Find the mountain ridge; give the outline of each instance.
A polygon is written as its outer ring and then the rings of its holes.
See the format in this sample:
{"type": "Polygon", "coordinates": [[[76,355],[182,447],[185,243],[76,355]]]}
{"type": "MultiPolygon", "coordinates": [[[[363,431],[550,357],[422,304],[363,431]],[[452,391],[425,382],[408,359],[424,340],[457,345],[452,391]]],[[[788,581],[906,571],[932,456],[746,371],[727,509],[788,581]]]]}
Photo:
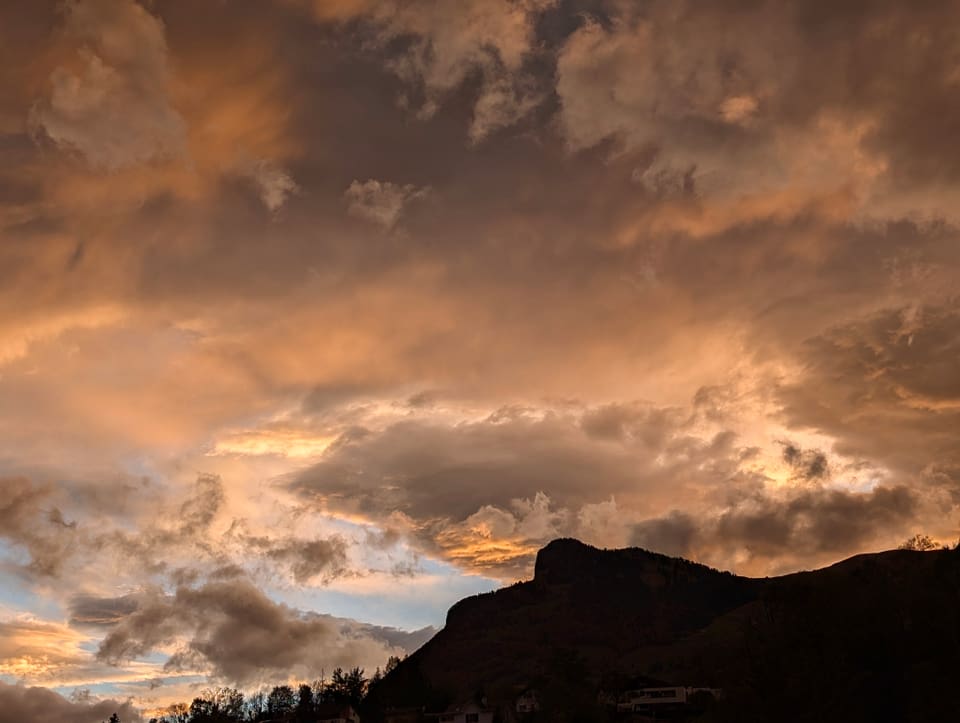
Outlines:
{"type": "Polygon", "coordinates": [[[371,693],[371,707],[420,705],[434,707],[481,696],[503,707],[524,686],[548,688],[565,679],[562,690],[583,689],[579,705],[588,706],[600,689],[612,690],[637,677],[669,681],[675,684],[719,687],[728,692],[726,705],[738,711],[731,720],[803,719],[807,713],[815,720],[938,720],[921,717],[884,718],[883,710],[905,715],[950,704],[928,690],[947,685],[960,674],[960,551],[917,552],[901,550],[856,555],[821,569],[763,578],[749,578],[639,548],[602,550],[568,538],[552,541],[538,552],[533,579],[459,601],[449,609],[445,627],[381,681],[371,693]]]}

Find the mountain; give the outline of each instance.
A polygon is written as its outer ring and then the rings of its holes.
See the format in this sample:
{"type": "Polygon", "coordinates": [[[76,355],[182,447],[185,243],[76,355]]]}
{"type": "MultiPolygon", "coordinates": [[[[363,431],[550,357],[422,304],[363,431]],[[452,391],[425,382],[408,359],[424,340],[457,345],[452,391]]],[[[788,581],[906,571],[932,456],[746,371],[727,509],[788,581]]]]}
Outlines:
{"type": "Polygon", "coordinates": [[[680,685],[722,688],[725,696],[703,720],[758,721],[960,721],[960,645],[960,551],[919,552],[900,550],[857,556],[823,569],[772,578],[752,579],[640,549],[599,550],[572,539],[553,541],[538,553],[533,580],[460,601],[449,610],[445,627],[370,691],[368,717],[374,721],[387,707],[422,706],[432,708],[483,696],[493,705],[508,706],[522,688],[533,685],[544,699],[543,720],[605,720],[597,704],[597,691],[613,692],[652,681],[680,685]]]}

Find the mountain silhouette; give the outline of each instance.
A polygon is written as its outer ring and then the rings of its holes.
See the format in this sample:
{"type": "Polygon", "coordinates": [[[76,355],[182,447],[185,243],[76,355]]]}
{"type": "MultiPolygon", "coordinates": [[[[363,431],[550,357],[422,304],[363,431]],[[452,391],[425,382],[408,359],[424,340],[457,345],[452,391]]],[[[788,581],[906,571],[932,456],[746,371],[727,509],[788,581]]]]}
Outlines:
{"type": "Polygon", "coordinates": [[[764,579],[743,577],[641,549],[600,550],[571,539],[553,541],[538,552],[533,580],[462,600],[449,609],[445,627],[369,691],[367,717],[378,721],[388,709],[418,706],[438,710],[452,703],[482,699],[505,710],[523,689],[536,688],[544,699],[543,720],[606,720],[598,695],[613,695],[632,686],[657,683],[723,689],[723,697],[701,720],[758,721],[960,721],[960,591],[960,552],[953,549],[923,552],[900,550],[856,556],[823,569],[764,579]]]}

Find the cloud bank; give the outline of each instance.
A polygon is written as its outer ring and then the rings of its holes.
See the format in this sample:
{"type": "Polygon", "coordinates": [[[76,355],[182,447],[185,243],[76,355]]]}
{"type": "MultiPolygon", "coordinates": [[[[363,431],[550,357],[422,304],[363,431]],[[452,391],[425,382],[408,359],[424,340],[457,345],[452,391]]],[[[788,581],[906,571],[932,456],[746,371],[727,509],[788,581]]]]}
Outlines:
{"type": "MultiPolygon", "coordinates": [[[[562,0],[213,3],[41,0],[0,6],[0,230],[0,663],[19,706],[42,695],[29,686],[97,686],[115,700],[156,705],[210,679],[252,683],[339,664],[368,664],[416,643],[453,600],[528,575],[536,549],[553,537],[571,535],[601,546],[637,544],[756,576],[814,567],[860,552],[888,548],[918,532],[949,543],[960,535],[960,428],[956,125],[960,58],[956,4],[769,0],[717,2],[562,0]],[[262,625],[230,602],[244,599],[262,625]]],[[[62,700],[66,716],[92,703],[62,700]]]]}

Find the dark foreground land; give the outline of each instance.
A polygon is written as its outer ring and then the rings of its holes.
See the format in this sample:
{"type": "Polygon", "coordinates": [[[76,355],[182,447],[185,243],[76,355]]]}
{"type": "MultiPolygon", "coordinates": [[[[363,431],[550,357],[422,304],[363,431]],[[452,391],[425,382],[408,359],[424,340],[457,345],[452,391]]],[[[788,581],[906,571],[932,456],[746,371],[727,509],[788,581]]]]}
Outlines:
{"type": "Polygon", "coordinates": [[[722,689],[722,696],[673,711],[672,715],[700,721],[835,721],[852,722],[960,721],[960,551],[897,551],[857,556],[821,570],[754,580],[638,549],[602,551],[573,540],[557,540],[539,552],[534,580],[460,601],[449,611],[445,629],[370,689],[363,706],[363,723],[416,718],[415,710],[437,711],[469,701],[481,701],[500,718],[554,721],[602,721],[637,717],[615,709],[625,690],[658,684],[722,689]],[[539,712],[517,715],[515,702],[524,690],[535,690],[539,712]]]}

